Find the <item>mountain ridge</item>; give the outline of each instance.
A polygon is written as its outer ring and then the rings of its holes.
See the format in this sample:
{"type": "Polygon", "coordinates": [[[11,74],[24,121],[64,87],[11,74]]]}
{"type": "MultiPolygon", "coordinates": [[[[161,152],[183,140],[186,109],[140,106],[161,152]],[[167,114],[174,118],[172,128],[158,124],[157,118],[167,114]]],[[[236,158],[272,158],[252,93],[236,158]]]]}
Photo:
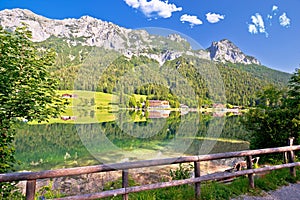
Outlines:
{"type": "Polygon", "coordinates": [[[184,54],[195,55],[201,58],[223,63],[228,62],[246,64],[261,64],[256,58],[246,55],[232,42],[226,39],[216,42],[212,42],[211,46],[205,50],[201,50],[193,51],[192,48],[185,38],[175,34],[172,34],[164,38],[165,43],[159,44],[162,50],[163,49],[172,42],[177,44],[172,46],[173,49],[162,52],[154,52],[152,51],[156,46],[159,40],[163,41],[161,37],[152,35],[144,30],[136,30],[124,28],[110,22],[107,22],[87,15],[83,16],[78,19],[73,18],[59,19],[50,19],[40,15],[38,15],[29,10],[16,8],[11,10],[7,9],[0,11],[0,25],[7,29],[13,30],[24,23],[28,25],[29,30],[32,31],[32,41],[37,42],[42,42],[47,40],[52,36],[59,38],[63,38],[69,45],[74,46],[80,45],[85,46],[92,46],[101,47],[118,51],[128,57],[135,55],[143,55],[156,60],[162,65],[165,61],[175,59],[184,54]]]}

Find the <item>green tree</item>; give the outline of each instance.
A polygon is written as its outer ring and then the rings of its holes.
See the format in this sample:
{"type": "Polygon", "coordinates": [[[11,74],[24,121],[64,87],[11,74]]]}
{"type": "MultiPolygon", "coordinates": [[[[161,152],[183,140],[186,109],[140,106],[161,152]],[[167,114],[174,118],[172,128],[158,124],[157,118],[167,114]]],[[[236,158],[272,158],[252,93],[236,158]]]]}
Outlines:
{"type": "MultiPolygon", "coordinates": [[[[291,112],[293,113],[292,118],[292,124],[294,128],[293,131],[294,134],[300,135],[300,69],[296,69],[295,72],[291,78],[289,82],[289,86],[288,97],[286,104],[290,111],[291,112]]],[[[300,137],[298,137],[298,144],[300,144],[300,137]]]]}
{"type": "Polygon", "coordinates": [[[289,82],[289,86],[290,90],[288,91],[289,99],[289,105],[295,108],[299,109],[300,103],[300,69],[296,69],[295,72],[291,78],[289,82]]]}
{"type": "Polygon", "coordinates": [[[282,96],[284,95],[284,91],[282,90],[280,90],[272,85],[270,85],[265,88],[264,88],[263,92],[259,92],[258,95],[259,101],[256,103],[261,107],[277,107],[281,105],[282,103],[282,96]]]}
{"type": "Polygon", "coordinates": [[[254,149],[263,148],[283,146],[287,145],[287,139],[290,137],[295,137],[296,141],[299,145],[300,127],[300,116],[300,93],[299,89],[300,87],[300,77],[298,68],[291,78],[288,86],[288,90],[287,94],[284,90],[279,90],[273,87],[269,87],[264,90],[259,96],[258,100],[259,104],[257,108],[251,109],[249,111],[245,116],[243,121],[246,126],[246,128],[252,132],[251,138],[251,142],[250,147],[254,149]]]}
{"type": "MultiPolygon", "coordinates": [[[[14,134],[15,134],[14,127],[21,120],[29,121],[36,120],[40,122],[58,115],[62,111],[64,106],[60,97],[55,92],[58,85],[57,80],[46,70],[53,64],[56,54],[52,51],[39,51],[30,40],[31,34],[26,28],[18,28],[13,32],[9,32],[0,27],[0,115],[0,173],[4,173],[13,171],[15,162],[14,154],[15,150],[13,146],[14,134]]],[[[0,183],[0,195],[3,197],[8,197],[13,187],[7,183],[0,183]]]]}
{"type": "Polygon", "coordinates": [[[134,95],[132,95],[129,100],[129,107],[134,108],[137,106],[137,103],[134,95]]]}

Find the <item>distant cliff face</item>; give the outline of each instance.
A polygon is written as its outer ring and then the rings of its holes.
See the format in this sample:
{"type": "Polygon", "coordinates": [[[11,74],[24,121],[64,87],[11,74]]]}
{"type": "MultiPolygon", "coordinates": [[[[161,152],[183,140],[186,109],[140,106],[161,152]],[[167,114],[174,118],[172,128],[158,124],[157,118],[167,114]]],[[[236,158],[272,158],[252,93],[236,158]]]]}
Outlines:
{"type": "Polygon", "coordinates": [[[0,23],[4,28],[14,29],[15,27],[22,26],[22,22],[23,23],[27,24],[29,28],[32,32],[32,40],[36,42],[40,42],[45,40],[52,36],[63,38],[81,38],[77,42],[83,45],[95,46],[114,47],[117,49],[124,47],[124,40],[121,36],[128,36],[131,30],[120,27],[111,23],[102,21],[88,16],[84,16],[79,19],[52,20],[36,14],[28,10],[18,9],[13,9],[11,10],[4,10],[0,12],[0,23]]]}
{"type": "Polygon", "coordinates": [[[210,56],[211,60],[215,61],[226,62],[236,63],[251,64],[256,64],[260,65],[260,63],[256,58],[249,56],[245,55],[239,48],[230,41],[226,39],[224,39],[218,42],[213,42],[211,46],[207,49],[210,53],[210,56]]]}
{"type": "MultiPolygon", "coordinates": [[[[156,60],[161,64],[168,60],[172,60],[184,54],[196,56],[205,59],[216,61],[249,64],[261,64],[258,60],[242,53],[241,50],[228,40],[222,40],[218,42],[213,42],[211,46],[206,50],[193,51],[187,40],[176,34],[172,34],[166,37],[162,37],[157,35],[150,35],[146,30],[137,30],[127,29],[116,25],[110,22],[106,22],[89,16],[84,16],[78,19],[70,19],[56,20],[47,18],[36,14],[28,10],[22,9],[13,9],[0,11],[0,25],[5,28],[13,30],[24,23],[27,24],[32,33],[32,41],[39,42],[45,41],[52,36],[62,39],[69,44],[70,48],[77,45],[102,47],[106,49],[111,49],[119,52],[128,57],[135,55],[142,55],[156,60]]],[[[73,55],[69,55],[71,58],[73,55]]]]}

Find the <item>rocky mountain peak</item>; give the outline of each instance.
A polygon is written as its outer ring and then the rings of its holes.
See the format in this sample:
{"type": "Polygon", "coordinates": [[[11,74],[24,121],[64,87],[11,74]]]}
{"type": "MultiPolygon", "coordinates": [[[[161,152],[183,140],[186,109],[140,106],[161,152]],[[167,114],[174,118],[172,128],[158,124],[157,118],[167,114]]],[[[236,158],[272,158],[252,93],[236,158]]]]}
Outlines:
{"type": "Polygon", "coordinates": [[[169,39],[176,42],[187,42],[187,40],[182,37],[178,34],[170,34],[166,37],[169,39]]]}
{"type": "Polygon", "coordinates": [[[258,64],[259,66],[260,62],[255,58],[250,56],[245,55],[236,45],[227,39],[224,39],[217,42],[212,42],[211,46],[207,49],[210,53],[211,60],[225,63],[226,62],[236,63],[251,64],[258,64]]]}

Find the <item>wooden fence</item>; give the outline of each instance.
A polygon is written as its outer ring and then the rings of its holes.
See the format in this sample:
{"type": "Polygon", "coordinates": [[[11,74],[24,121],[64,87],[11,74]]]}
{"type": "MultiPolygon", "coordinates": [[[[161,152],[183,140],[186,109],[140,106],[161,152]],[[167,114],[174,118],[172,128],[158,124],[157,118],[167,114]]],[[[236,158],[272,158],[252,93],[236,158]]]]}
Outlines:
{"type": "Polygon", "coordinates": [[[254,179],[253,174],[285,168],[290,168],[290,172],[292,176],[296,176],[295,166],[300,166],[300,162],[294,162],[294,151],[300,150],[300,145],[294,146],[290,142],[290,146],[282,147],[251,150],[204,155],[162,159],[138,161],[125,163],[105,164],[92,166],[71,168],[33,172],[18,172],[14,173],[0,174],[0,182],[27,181],[26,186],[26,200],[34,200],[36,187],[36,179],[42,179],[53,178],[77,175],[122,170],[122,188],[95,193],[72,196],[56,199],[63,200],[85,200],[103,198],[118,195],[122,195],[124,200],[128,200],[128,194],[143,191],[182,185],[187,184],[195,184],[195,198],[199,200],[201,191],[200,186],[201,182],[212,180],[217,180],[241,176],[244,175],[248,175],[249,183],[250,188],[254,188],[254,179]],[[194,162],[194,177],[192,178],[181,180],[176,180],[145,185],[129,187],[128,184],[128,175],[130,169],[176,164],[183,163],[189,163],[194,162]],[[209,161],[219,159],[233,158],[236,157],[246,157],[247,165],[247,169],[245,170],[227,173],[217,174],[200,175],[200,162],[205,161],[209,161]],[[288,163],[279,165],[253,169],[252,166],[252,156],[267,154],[271,153],[287,153],[288,163]]]}

